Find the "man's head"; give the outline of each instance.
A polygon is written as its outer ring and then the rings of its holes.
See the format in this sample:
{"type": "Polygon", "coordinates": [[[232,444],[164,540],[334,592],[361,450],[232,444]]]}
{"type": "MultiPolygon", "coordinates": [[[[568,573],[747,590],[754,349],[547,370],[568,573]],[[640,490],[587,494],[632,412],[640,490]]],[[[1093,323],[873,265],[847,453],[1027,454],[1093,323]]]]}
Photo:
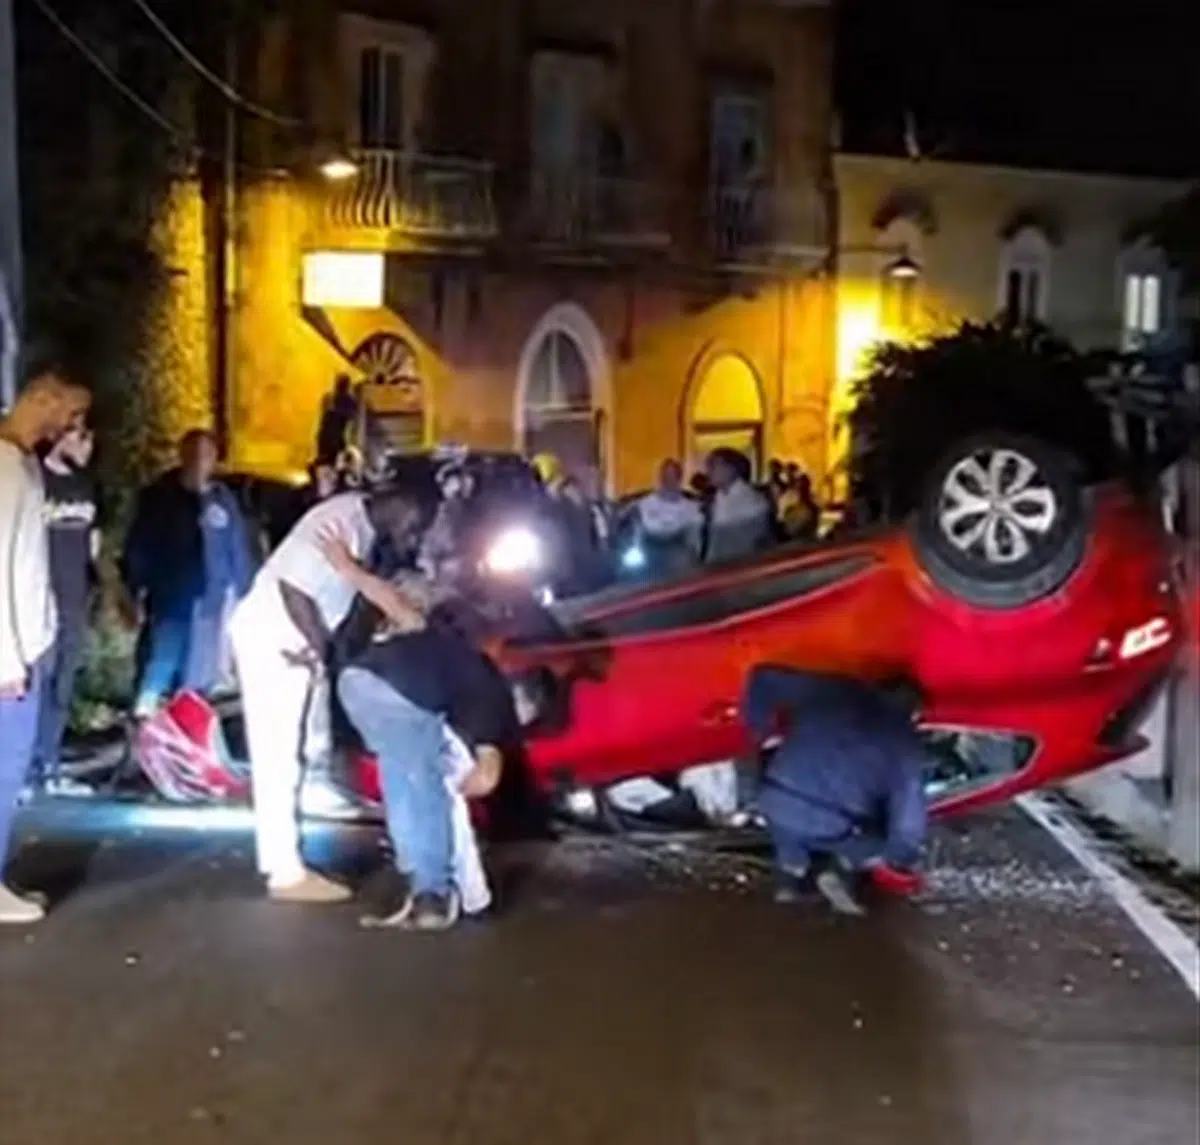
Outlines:
{"type": "Polygon", "coordinates": [[[204,489],[211,481],[215,473],[218,460],[218,451],[215,436],[211,431],[203,429],[192,429],[181,439],[179,449],[180,468],[184,482],[189,488],[204,489]]]}
{"type": "Polygon", "coordinates": [[[745,458],[735,450],[723,447],[715,450],[708,457],[706,468],[707,474],[713,485],[718,491],[725,490],[740,480],[744,479],[748,468],[745,458]]]}
{"type": "Polygon", "coordinates": [[[383,490],[370,496],[366,503],[368,516],[376,532],[388,541],[396,557],[403,559],[417,551],[423,535],[432,524],[437,513],[437,500],[433,497],[421,497],[401,490],[383,490]]]}
{"type": "Polygon", "coordinates": [[[327,461],[315,461],[309,468],[309,481],[316,499],[323,500],[333,495],[337,490],[339,475],[335,465],[327,461]]]}
{"type": "Polygon", "coordinates": [[[68,430],[83,424],[91,404],[91,397],[87,389],[68,372],[67,368],[56,362],[49,361],[35,365],[28,373],[26,381],[7,419],[11,434],[30,450],[42,445],[56,443],[68,430]]]}
{"type": "Polygon", "coordinates": [[[898,675],[887,678],[880,683],[880,691],[893,706],[902,711],[914,721],[918,719],[927,704],[927,700],[919,683],[910,676],[898,675]]]}
{"type": "Polygon", "coordinates": [[[659,469],[658,486],[661,492],[671,495],[676,495],[681,492],[683,481],[683,470],[679,461],[670,458],[663,461],[659,469]]]}

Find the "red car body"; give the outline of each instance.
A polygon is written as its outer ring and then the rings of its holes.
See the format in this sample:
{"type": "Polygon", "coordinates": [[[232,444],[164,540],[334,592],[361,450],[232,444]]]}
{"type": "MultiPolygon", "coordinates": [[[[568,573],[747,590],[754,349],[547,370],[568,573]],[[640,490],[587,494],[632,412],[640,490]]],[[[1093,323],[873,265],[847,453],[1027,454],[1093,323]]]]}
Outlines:
{"type": "Polygon", "coordinates": [[[531,735],[528,761],[541,788],[600,787],[629,777],[662,773],[736,756],[748,747],[737,713],[739,694],[750,668],[763,662],[877,680],[903,672],[919,680],[929,699],[925,724],[1027,737],[1034,749],[1020,770],[951,794],[934,805],[943,812],[992,803],[1112,762],[1141,748],[1136,726],[1167,675],[1181,637],[1182,614],[1171,576],[1169,548],[1155,514],[1119,486],[1103,486],[1089,492],[1091,524],[1087,550],[1079,567],[1056,593],[1026,606],[1000,610],[969,605],[939,589],[923,569],[907,530],[898,528],[871,537],[772,552],[734,567],[713,568],[670,583],[612,592],[563,610],[567,632],[550,644],[503,648],[500,661],[512,673],[549,670],[567,689],[567,717],[561,730],[531,735]]]}

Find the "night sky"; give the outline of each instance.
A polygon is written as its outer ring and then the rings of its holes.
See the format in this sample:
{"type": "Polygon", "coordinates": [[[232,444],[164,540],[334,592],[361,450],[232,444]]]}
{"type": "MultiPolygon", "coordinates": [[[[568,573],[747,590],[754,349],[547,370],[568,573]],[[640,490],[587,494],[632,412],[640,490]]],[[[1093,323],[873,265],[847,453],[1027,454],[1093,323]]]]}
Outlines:
{"type": "Polygon", "coordinates": [[[1139,3],[1094,0],[840,0],[838,90],[844,149],[898,154],[902,151],[904,109],[913,109],[923,152],[938,157],[1069,169],[1200,177],[1200,0],[1143,0],[1139,3]]]}

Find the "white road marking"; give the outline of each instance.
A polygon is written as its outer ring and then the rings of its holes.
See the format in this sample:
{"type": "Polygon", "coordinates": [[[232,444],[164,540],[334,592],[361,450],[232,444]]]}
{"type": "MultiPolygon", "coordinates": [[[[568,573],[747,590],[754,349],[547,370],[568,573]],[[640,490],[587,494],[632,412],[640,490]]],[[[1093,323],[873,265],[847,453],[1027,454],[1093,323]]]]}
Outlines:
{"type": "Polygon", "coordinates": [[[1104,889],[1133,924],[1154,946],[1179,975],[1193,995],[1200,1001],[1200,947],[1157,906],[1144,895],[1133,882],[1100,856],[1083,833],[1065,818],[1046,796],[1030,794],[1016,798],[1016,803],[1031,819],[1046,830],[1104,889]]]}

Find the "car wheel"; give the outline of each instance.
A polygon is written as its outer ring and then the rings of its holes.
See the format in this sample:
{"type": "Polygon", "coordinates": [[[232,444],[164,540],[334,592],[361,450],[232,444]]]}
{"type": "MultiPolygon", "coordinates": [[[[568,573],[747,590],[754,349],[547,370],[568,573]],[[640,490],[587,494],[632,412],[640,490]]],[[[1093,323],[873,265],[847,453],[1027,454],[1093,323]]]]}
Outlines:
{"type": "Polygon", "coordinates": [[[1000,609],[1018,608],[1053,593],[1065,583],[1080,565],[1088,537],[1087,501],[1070,459],[1035,439],[993,434],[970,439],[949,453],[931,473],[915,519],[915,549],[927,573],[940,588],[974,605],[1000,609]]]}

